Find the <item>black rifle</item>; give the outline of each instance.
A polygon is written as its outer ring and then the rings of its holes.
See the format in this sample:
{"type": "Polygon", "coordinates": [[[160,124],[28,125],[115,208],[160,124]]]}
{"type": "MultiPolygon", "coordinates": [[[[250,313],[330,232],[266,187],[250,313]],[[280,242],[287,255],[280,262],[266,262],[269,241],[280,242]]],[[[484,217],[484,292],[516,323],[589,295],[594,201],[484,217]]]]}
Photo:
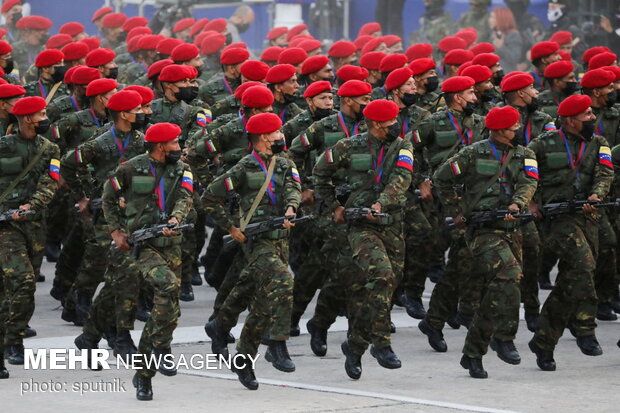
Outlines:
{"type": "MultiPolygon", "coordinates": [[[[243,232],[248,240],[248,245],[251,250],[253,240],[260,234],[270,232],[279,229],[283,229],[284,220],[287,220],[291,223],[295,224],[310,221],[316,219],[312,214],[299,217],[284,217],[272,218],[265,221],[249,224],[243,232]]],[[[236,241],[232,237],[231,235],[225,235],[223,238],[223,249],[225,250],[234,245],[236,241]]]]}
{"type": "Polygon", "coordinates": [[[30,210],[26,210],[12,209],[4,212],[0,214],[0,222],[6,222],[13,221],[12,215],[17,211],[19,216],[28,216],[36,214],[36,211],[30,210]]]}
{"type": "MultiPolygon", "coordinates": [[[[88,208],[89,211],[93,222],[96,222],[102,212],[103,201],[102,198],[94,198],[89,201],[88,208]]],[[[80,214],[79,204],[76,203],[74,206],[75,211],[80,214]]]]}
{"type": "Polygon", "coordinates": [[[163,236],[163,230],[166,228],[176,232],[180,232],[191,229],[195,226],[192,224],[185,224],[176,226],[172,224],[162,224],[151,227],[134,231],[128,238],[127,242],[132,248],[132,256],[136,259],[138,258],[140,249],[144,243],[147,240],[163,236]]]}
{"type": "Polygon", "coordinates": [[[344,205],[347,201],[352,191],[351,185],[347,183],[343,183],[338,185],[335,187],[335,196],[338,201],[342,204],[344,205]]]}
{"type": "Polygon", "coordinates": [[[543,216],[549,218],[565,214],[573,214],[582,210],[584,205],[591,205],[600,208],[605,208],[620,209],[620,197],[614,201],[605,203],[587,200],[576,200],[554,203],[545,204],[543,207],[543,216]]]}
{"type": "MultiPolygon", "coordinates": [[[[536,215],[529,213],[517,213],[519,212],[500,209],[493,210],[472,212],[469,217],[463,220],[467,225],[468,229],[472,230],[477,227],[482,226],[486,224],[504,220],[506,215],[511,215],[516,218],[522,223],[528,222],[534,219],[536,215]]],[[[450,231],[457,228],[455,221],[453,217],[446,217],[444,221],[444,226],[450,231]]]]}
{"type": "Polygon", "coordinates": [[[371,213],[373,217],[380,218],[386,218],[391,215],[387,213],[377,213],[370,208],[361,207],[359,208],[346,208],[344,214],[345,220],[350,222],[355,221],[363,220],[367,219],[368,214],[371,213]]]}

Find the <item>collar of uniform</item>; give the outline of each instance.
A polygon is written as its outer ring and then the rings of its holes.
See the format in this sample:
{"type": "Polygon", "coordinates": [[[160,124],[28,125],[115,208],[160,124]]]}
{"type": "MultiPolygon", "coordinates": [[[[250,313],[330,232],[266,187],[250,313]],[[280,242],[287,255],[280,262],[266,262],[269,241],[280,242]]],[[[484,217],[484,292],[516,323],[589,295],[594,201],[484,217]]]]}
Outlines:
{"type": "Polygon", "coordinates": [[[260,158],[266,162],[266,163],[270,161],[273,155],[274,154],[268,154],[264,152],[259,151],[255,149],[254,151],[260,158]]]}
{"type": "Polygon", "coordinates": [[[460,111],[456,109],[448,107],[447,110],[447,112],[449,112],[455,116],[458,120],[461,120],[465,118],[465,115],[463,111],[460,111]]]}
{"type": "Polygon", "coordinates": [[[565,135],[568,139],[569,140],[573,142],[577,142],[579,143],[584,141],[584,139],[580,136],[573,134],[563,129],[562,130],[564,131],[565,135]]]}
{"type": "Polygon", "coordinates": [[[165,163],[161,163],[161,162],[155,159],[149,154],[149,162],[151,162],[155,168],[161,167],[165,167],[166,165],[165,163]]]}
{"type": "Polygon", "coordinates": [[[388,146],[386,141],[385,140],[381,140],[377,138],[369,132],[368,133],[368,139],[369,143],[378,148],[379,148],[384,145],[388,146]]]}
{"type": "Polygon", "coordinates": [[[493,143],[497,150],[504,152],[506,152],[515,147],[509,146],[509,145],[498,141],[491,138],[489,138],[489,141],[493,143]]]}
{"type": "Polygon", "coordinates": [[[122,131],[114,127],[114,131],[119,139],[121,138],[125,138],[131,134],[132,134],[132,130],[126,131],[122,131]]]}

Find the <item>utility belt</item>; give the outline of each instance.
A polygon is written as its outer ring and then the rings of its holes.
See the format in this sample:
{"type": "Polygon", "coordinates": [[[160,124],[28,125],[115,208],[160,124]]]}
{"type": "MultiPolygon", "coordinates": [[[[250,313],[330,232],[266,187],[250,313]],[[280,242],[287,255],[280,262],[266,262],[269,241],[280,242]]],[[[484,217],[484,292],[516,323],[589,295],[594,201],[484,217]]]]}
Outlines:
{"type": "Polygon", "coordinates": [[[168,236],[170,237],[163,236],[154,238],[147,241],[146,240],[146,244],[151,246],[157,249],[161,249],[174,246],[181,245],[183,236],[181,235],[176,235],[174,236],[168,236]]]}
{"type": "Polygon", "coordinates": [[[282,228],[283,229],[277,229],[268,232],[262,233],[256,236],[257,239],[278,240],[280,239],[289,238],[291,231],[290,229],[286,229],[282,228]]]}
{"type": "Polygon", "coordinates": [[[522,222],[519,220],[515,221],[500,221],[475,224],[473,230],[480,229],[488,229],[499,230],[507,232],[517,232],[522,226],[522,222]]]}
{"type": "Polygon", "coordinates": [[[354,222],[354,224],[368,224],[382,226],[388,226],[400,223],[403,221],[405,215],[403,210],[398,210],[394,212],[389,212],[389,216],[385,217],[380,217],[376,220],[362,219],[358,221],[354,222]]]}

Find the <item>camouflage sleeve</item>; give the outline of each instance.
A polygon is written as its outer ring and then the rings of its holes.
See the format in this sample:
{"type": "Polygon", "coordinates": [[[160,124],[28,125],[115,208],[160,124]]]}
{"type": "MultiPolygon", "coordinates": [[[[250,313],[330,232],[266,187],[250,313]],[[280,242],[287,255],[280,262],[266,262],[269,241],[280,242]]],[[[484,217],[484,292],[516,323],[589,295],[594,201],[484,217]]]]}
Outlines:
{"type": "Polygon", "coordinates": [[[83,182],[78,177],[78,170],[83,169],[84,166],[92,162],[101,151],[98,144],[93,139],[82,144],[77,148],[66,153],[61,162],[60,170],[61,174],[69,187],[73,195],[78,199],[87,197],[90,188],[83,188],[83,182]]]}
{"type": "Polygon", "coordinates": [[[187,126],[188,134],[187,136],[191,136],[200,130],[206,128],[213,120],[212,115],[210,109],[200,108],[194,108],[189,118],[189,122],[187,126]]]}
{"type": "Polygon", "coordinates": [[[447,160],[437,168],[433,176],[433,182],[439,197],[446,210],[446,215],[454,217],[464,210],[464,206],[454,190],[454,185],[462,183],[463,177],[467,175],[474,158],[471,146],[467,146],[447,160]]]}
{"type": "MultiPolygon", "coordinates": [[[[399,205],[401,200],[410,186],[413,178],[414,165],[413,164],[413,148],[412,143],[408,140],[401,140],[396,159],[396,164],[389,177],[389,181],[379,196],[378,201],[383,208],[393,206],[399,205]]],[[[400,141],[396,141],[391,144],[396,145],[400,141]]]]}
{"type": "Polygon", "coordinates": [[[57,133],[57,144],[59,145],[61,153],[65,155],[68,145],[70,135],[71,137],[75,132],[75,124],[73,121],[73,116],[68,116],[57,121],[56,125],[57,133]]]}
{"type": "Polygon", "coordinates": [[[422,148],[431,144],[434,138],[434,123],[432,117],[429,117],[421,122],[417,130],[410,132],[412,135],[412,140],[413,146],[416,151],[421,151],[422,148]]]}
{"type": "Polygon", "coordinates": [[[245,181],[245,171],[242,165],[238,163],[222,175],[216,178],[207,188],[201,198],[201,204],[206,213],[222,228],[227,229],[235,225],[235,220],[228,212],[225,204],[230,193],[241,187],[245,181]]]}
{"type": "Polygon", "coordinates": [[[301,173],[300,177],[304,187],[311,185],[310,177],[308,176],[306,171],[303,167],[306,163],[310,155],[311,151],[319,147],[323,146],[324,138],[323,128],[317,126],[317,123],[313,123],[308,129],[293,139],[289,151],[292,155],[293,162],[301,167],[301,173]]]}
{"type": "Polygon", "coordinates": [[[611,157],[611,151],[609,145],[605,139],[605,138],[599,136],[597,138],[598,153],[596,163],[594,169],[594,177],[591,192],[592,194],[596,194],[602,199],[606,197],[609,192],[614,175],[613,165],[611,157]]]}
{"type": "Polygon", "coordinates": [[[52,199],[58,187],[60,159],[60,152],[58,146],[52,143],[51,142],[45,154],[39,162],[46,162],[44,173],[39,177],[36,188],[28,203],[29,203],[34,211],[43,211],[52,199]]]}
{"type": "Polygon", "coordinates": [[[610,193],[616,199],[620,194],[620,145],[616,145],[611,149],[612,155],[612,159],[614,170],[614,177],[610,193]]]}
{"type": "Polygon", "coordinates": [[[341,205],[335,195],[335,187],[332,180],[332,176],[336,173],[339,168],[347,168],[350,162],[348,153],[346,140],[340,140],[337,144],[325,151],[318,159],[313,171],[316,196],[322,199],[326,208],[332,210],[341,205]]]}
{"type": "Polygon", "coordinates": [[[175,189],[174,196],[175,202],[170,215],[176,217],[179,223],[183,222],[191,210],[193,199],[193,176],[191,171],[189,165],[183,163],[184,169],[180,184],[175,189]]]}
{"type": "Polygon", "coordinates": [[[536,191],[538,183],[538,166],[535,153],[531,149],[525,148],[525,157],[521,166],[519,174],[517,178],[517,182],[511,201],[519,206],[520,210],[524,210],[532,199],[536,191]]]}
{"type": "Polygon", "coordinates": [[[286,205],[285,210],[289,208],[289,207],[293,207],[295,211],[297,211],[301,202],[301,182],[298,171],[294,162],[288,159],[289,167],[286,173],[285,180],[285,201],[286,205]]]}
{"type": "Polygon", "coordinates": [[[124,197],[124,193],[129,184],[131,177],[130,178],[131,166],[127,163],[122,163],[117,168],[113,176],[105,182],[103,189],[102,200],[102,208],[106,222],[110,232],[123,228],[121,217],[122,217],[121,210],[119,203],[121,197],[124,197]]]}

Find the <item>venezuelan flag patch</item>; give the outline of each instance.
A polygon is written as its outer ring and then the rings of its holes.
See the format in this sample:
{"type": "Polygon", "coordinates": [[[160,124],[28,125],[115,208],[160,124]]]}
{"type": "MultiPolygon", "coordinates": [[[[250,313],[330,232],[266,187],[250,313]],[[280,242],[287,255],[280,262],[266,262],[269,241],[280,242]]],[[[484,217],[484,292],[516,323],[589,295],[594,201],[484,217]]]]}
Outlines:
{"type": "Polygon", "coordinates": [[[184,173],[181,182],[181,187],[189,191],[189,192],[193,192],[193,176],[191,172],[189,171],[184,171],[184,173]]]}
{"type": "Polygon", "coordinates": [[[601,146],[599,149],[599,156],[598,154],[599,163],[603,165],[612,169],[613,169],[613,165],[612,160],[610,148],[606,146],[601,146]]]}
{"type": "Polygon", "coordinates": [[[210,111],[205,111],[207,112],[202,112],[197,114],[196,118],[196,122],[199,126],[204,127],[205,127],[213,121],[212,116],[210,111]]]}
{"type": "Polygon", "coordinates": [[[524,162],[524,170],[526,174],[527,175],[537,180],[539,179],[538,166],[537,161],[533,159],[525,159],[524,162]]]}
{"type": "Polygon", "coordinates": [[[113,177],[109,180],[112,187],[115,191],[119,191],[121,188],[121,187],[120,183],[116,177],[113,177]]]}
{"type": "Polygon", "coordinates": [[[76,162],[81,164],[83,161],[81,150],[77,149],[76,149],[74,153],[75,154],[75,158],[76,162]]]}
{"type": "Polygon", "coordinates": [[[450,166],[454,175],[454,176],[458,176],[462,173],[457,161],[455,161],[450,163],[450,166]]]}
{"type": "Polygon", "coordinates": [[[50,162],[49,171],[49,173],[50,177],[56,181],[58,181],[60,177],[60,161],[57,159],[52,158],[50,162]]]}
{"type": "Polygon", "coordinates": [[[420,144],[421,142],[421,138],[419,133],[418,130],[414,130],[412,133],[412,142],[415,144],[420,144]]]}
{"type": "Polygon", "coordinates": [[[310,142],[306,135],[307,134],[302,134],[300,138],[303,146],[306,147],[310,146],[310,142]]]}
{"type": "Polygon", "coordinates": [[[210,139],[206,141],[205,144],[206,147],[209,152],[210,153],[214,153],[216,152],[216,148],[212,141],[210,139]]]}
{"type": "Polygon", "coordinates": [[[298,171],[294,166],[292,169],[291,167],[291,175],[293,179],[297,182],[301,183],[301,180],[298,171]]]}
{"type": "Polygon", "coordinates": [[[410,171],[413,171],[413,155],[411,151],[404,149],[400,149],[396,165],[397,167],[401,167],[406,169],[410,171]]]}
{"type": "Polygon", "coordinates": [[[331,149],[327,149],[325,153],[325,158],[327,163],[330,164],[334,163],[333,153],[331,149]]]}
{"type": "Polygon", "coordinates": [[[544,128],[545,131],[556,131],[557,129],[555,125],[556,124],[549,122],[551,123],[547,123],[544,128]]]}
{"type": "Polygon", "coordinates": [[[224,179],[224,184],[228,192],[229,192],[234,190],[234,185],[232,179],[229,177],[228,177],[224,179]]]}

